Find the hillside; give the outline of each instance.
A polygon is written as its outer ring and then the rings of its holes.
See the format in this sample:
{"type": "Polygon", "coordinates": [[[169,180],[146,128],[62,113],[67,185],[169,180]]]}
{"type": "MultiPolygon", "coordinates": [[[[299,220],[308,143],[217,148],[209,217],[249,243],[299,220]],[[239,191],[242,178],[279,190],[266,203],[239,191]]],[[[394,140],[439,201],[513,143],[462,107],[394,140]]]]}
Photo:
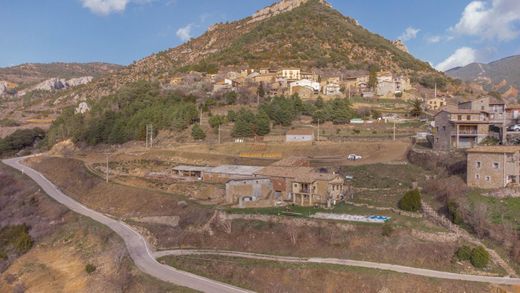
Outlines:
{"type": "Polygon", "coordinates": [[[516,98],[519,96],[520,82],[520,55],[502,59],[488,64],[478,63],[473,63],[463,67],[458,67],[447,71],[446,74],[451,77],[463,80],[469,82],[475,82],[481,85],[485,90],[498,92],[505,98],[516,98]]]}
{"type": "Polygon", "coordinates": [[[297,66],[303,69],[323,68],[350,69],[367,69],[371,64],[395,72],[436,72],[427,64],[418,60],[379,35],[370,32],[359,25],[356,20],[344,16],[322,0],[285,0],[259,11],[252,16],[235,22],[213,25],[205,34],[178,47],[157,53],[134,63],[115,74],[101,79],[93,83],[79,94],[83,96],[101,96],[109,94],[123,85],[140,80],[152,80],[167,81],[179,71],[215,72],[225,66],[238,68],[257,67],[272,67],[297,66]]]}
{"type": "Polygon", "coordinates": [[[105,74],[113,73],[122,67],[119,65],[103,63],[53,63],[45,64],[33,63],[29,63],[10,67],[0,68],[0,81],[4,81],[12,84],[13,87],[23,88],[32,85],[54,78],[70,79],[87,76],[98,77],[105,74]]]}

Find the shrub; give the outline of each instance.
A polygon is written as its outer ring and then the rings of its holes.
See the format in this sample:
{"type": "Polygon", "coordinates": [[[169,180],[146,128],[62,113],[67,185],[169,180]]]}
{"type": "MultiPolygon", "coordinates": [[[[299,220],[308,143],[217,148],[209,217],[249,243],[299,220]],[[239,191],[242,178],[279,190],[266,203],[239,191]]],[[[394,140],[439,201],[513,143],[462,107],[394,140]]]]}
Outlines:
{"type": "Polygon", "coordinates": [[[467,261],[471,259],[472,254],[472,250],[469,246],[463,245],[465,246],[462,246],[457,250],[455,254],[458,260],[463,261],[467,261]]]}
{"type": "Polygon", "coordinates": [[[416,190],[411,190],[405,193],[405,194],[401,200],[399,201],[398,205],[400,209],[407,211],[415,212],[420,210],[422,205],[421,202],[421,195],[419,191],[420,190],[414,189],[416,190]]]}
{"type": "Polygon", "coordinates": [[[96,271],[97,267],[92,264],[91,265],[90,263],[85,266],[85,271],[89,274],[91,274],[96,271]]]}
{"type": "Polygon", "coordinates": [[[470,260],[472,265],[477,268],[483,268],[487,266],[491,257],[485,248],[481,246],[478,247],[474,248],[471,253],[471,257],[470,260]]]}
{"type": "Polygon", "coordinates": [[[390,222],[385,222],[382,228],[382,235],[386,237],[387,237],[391,236],[395,229],[394,228],[393,224],[390,222]]]}
{"type": "Polygon", "coordinates": [[[193,138],[193,139],[198,140],[204,140],[206,137],[206,135],[202,129],[198,124],[194,124],[192,128],[192,132],[191,134],[193,138]]]}

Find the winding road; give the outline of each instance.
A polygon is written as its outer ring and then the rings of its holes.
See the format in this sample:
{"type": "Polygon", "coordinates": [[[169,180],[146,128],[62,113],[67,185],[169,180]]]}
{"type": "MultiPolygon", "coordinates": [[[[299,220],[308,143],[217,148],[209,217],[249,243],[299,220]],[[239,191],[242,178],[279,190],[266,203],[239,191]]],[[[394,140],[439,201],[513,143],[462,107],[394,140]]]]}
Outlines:
{"type": "Polygon", "coordinates": [[[163,281],[205,292],[252,292],[247,290],[182,271],[160,263],[155,259],[169,255],[217,255],[283,262],[330,264],[368,268],[441,279],[480,282],[508,285],[520,285],[520,278],[494,277],[460,274],[388,264],[353,260],[328,258],[309,258],[276,256],[252,253],[212,250],[175,250],[154,252],[146,241],[139,233],[123,222],[112,218],[88,208],[64,194],[59,189],[40,173],[20,163],[27,157],[2,160],[3,163],[21,171],[32,179],[50,196],[73,211],[105,225],[118,234],[124,241],[131,257],[138,268],[142,271],[163,281]]]}
{"type": "Polygon", "coordinates": [[[40,173],[31,168],[20,163],[27,157],[3,160],[2,162],[7,165],[23,172],[32,179],[51,197],[71,210],[105,225],[118,234],[124,241],[131,257],[138,268],[142,271],[160,280],[204,292],[223,292],[227,293],[252,292],[247,290],[182,271],[176,269],[166,265],[159,263],[153,255],[153,252],[145,239],[133,229],[123,222],[109,217],[86,207],[62,193],[59,189],[40,173]]]}

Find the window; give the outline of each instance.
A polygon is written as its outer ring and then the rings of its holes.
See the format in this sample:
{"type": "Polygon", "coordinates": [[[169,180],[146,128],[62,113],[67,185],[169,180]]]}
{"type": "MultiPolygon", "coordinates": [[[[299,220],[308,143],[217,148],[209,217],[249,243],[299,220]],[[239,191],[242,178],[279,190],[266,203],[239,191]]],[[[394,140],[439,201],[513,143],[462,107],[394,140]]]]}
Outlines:
{"type": "Polygon", "coordinates": [[[478,180],[480,180],[480,175],[478,174],[476,174],[475,178],[478,180]]]}
{"type": "Polygon", "coordinates": [[[471,120],[471,115],[467,115],[466,119],[467,117],[467,120],[471,120]]]}
{"type": "Polygon", "coordinates": [[[446,131],[446,126],[443,126],[443,131],[446,131]]]}
{"type": "Polygon", "coordinates": [[[479,169],[481,168],[481,162],[476,162],[476,168],[479,169]]]}
{"type": "Polygon", "coordinates": [[[486,176],[485,180],[489,182],[491,180],[490,176],[486,176]]]}
{"type": "Polygon", "coordinates": [[[499,169],[500,166],[498,162],[494,162],[493,164],[493,168],[495,169],[499,169]]]}
{"type": "Polygon", "coordinates": [[[457,118],[457,120],[462,120],[462,115],[458,115],[457,118]]]}

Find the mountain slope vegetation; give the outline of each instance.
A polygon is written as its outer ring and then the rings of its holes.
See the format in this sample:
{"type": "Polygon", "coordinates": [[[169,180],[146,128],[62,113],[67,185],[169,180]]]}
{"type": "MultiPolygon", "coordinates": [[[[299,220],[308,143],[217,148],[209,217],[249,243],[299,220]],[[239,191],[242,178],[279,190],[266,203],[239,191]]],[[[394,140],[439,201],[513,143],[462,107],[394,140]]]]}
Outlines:
{"type": "Polygon", "coordinates": [[[497,92],[504,98],[515,98],[519,96],[520,84],[520,55],[516,56],[513,56],[489,63],[490,64],[477,63],[473,63],[463,67],[454,68],[446,72],[447,76],[469,82],[475,82],[481,85],[485,90],[497,92]]]}

